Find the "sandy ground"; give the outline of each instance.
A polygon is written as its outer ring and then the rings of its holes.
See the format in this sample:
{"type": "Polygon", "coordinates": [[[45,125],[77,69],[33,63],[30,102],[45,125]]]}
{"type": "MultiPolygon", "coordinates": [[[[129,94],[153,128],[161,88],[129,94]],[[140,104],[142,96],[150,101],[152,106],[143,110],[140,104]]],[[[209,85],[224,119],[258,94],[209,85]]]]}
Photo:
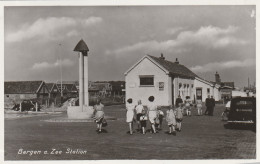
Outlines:
{"type": "Polygon", "coordinates": [[[44,115],[36,117],[13,119],[9,120],[5,118],[5,160],[66,160],[121,159],[256,159],[256,133],[249,129],[224,129],[225,122],[221,121],[220,115],[223,110],[223,105],[217,105],[215,112],[213,117],[207,116],[198,116],[184,117],[182,132],[178,132],[176,136],[165,134],[169,130],[164,119],[163,128],[158,134],[152,134],[148,133],[144,135],[137,132],[132,135],[127,134],[128,126],[125,120],[125,110],[123,105],[105,107],[106,114],[117,118],[117,120],[108,120],[108,126],[104,128],[106,133],[96,134],[96,124],[89,122],[47,122],[43,120],[54,119],[61,116],[66,117],[66,111],[61,115],[44,115]],[[67,149],[73,150],[71,154],[67,149]],[[32,151],[37,151],[32,154],[32,151]],[[84,154],[77,154],[80,152],[84,154]]]}

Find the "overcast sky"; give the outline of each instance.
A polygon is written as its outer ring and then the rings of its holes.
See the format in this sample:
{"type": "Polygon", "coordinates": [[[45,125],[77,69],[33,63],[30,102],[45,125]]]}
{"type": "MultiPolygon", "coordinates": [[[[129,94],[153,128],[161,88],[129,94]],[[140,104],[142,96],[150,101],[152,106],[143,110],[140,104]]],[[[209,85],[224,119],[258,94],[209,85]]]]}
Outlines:
{"type": "Polygon", "coordinates": [[[214,80],[216,71],[218,71],[222,81],[234,81],[236,86],[242,87],[247,85],[248,77],[252,85],[256,78],[256,55],[255,6],[163,6],[149,7],[145,7],[5,7],[4,13],[5,51],[4,57],[5,63],[5,81],[16,80],[44,80],[47,82],[52,82],[60,80],[60,63],[62,63],[63,80],[78,80],[78,54],[72,51],[80,39],[83,39],[87,44],[90,50],[89,55],[89,79],[93,81],[100,80],[124,80],[124,72],[128,69],[146,54],[157,56],[163,53],[167,60],[174,61],[177,57],[181,63],[203,78],[210,80],[214,80]]]}

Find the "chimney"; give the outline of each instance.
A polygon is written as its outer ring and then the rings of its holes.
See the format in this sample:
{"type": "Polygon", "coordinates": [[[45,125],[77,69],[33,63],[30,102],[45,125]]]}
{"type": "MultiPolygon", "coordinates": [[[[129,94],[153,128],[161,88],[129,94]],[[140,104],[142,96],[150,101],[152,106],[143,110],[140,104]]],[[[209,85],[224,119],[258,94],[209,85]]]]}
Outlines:
{"type": "Polygon", "coordinates": [[[161,55],[160,59],[165,60],[165,56],[164,58],[163,53],[161,53],[161,55]]]}
{"type": "Polygon", "coordinates": [[[217,83],[221,83],[220,74],[219,76],[218,72],[216,72],[215,77],[215,82],[217,83]]]}
{"type": "Polygon", "coordinates": [[[178,58],[177,57],[175,63],[178,64],[179,64],[178,58]]]}

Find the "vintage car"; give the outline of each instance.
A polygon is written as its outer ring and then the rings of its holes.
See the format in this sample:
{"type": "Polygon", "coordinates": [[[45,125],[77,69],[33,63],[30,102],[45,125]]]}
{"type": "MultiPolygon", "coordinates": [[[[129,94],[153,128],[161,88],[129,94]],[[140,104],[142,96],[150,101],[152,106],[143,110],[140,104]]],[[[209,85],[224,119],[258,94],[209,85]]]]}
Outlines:
{"type": "Polygon", "coordinates": [[[236,97],[231,100],[231,103],[230,110],[228,114],[228,124],[251,124],[255,126],[256,124],[256,98],[252,97],[236,97]]]}
{"type": "MultiPolygon", "coordinates": [[[[24,100],[21,102],[22,110],[23,111],[36,111],[36,103],[38,102],[31,100],[24,100]]],[[[16,111],[20,111],[20,104],[15,104],[13,108],[12,109],[16,111]]],[[[38,104],[38,111],[40,110],[40,106],[38,104]]]]}

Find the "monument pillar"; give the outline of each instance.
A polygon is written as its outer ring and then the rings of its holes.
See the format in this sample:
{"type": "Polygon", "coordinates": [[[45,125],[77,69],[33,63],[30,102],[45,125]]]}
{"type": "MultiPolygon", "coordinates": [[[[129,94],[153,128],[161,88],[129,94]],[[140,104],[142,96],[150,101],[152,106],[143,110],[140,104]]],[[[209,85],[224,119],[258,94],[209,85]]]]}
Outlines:
{"type": "Polygon", "coordinates": [[[84,103],[84,70],[83,67],[84,69],[84,64],[83,57],[84,59],[82,52],[79,52],[79,106],[82,107],[83,107],[84,103]]]}
{"type": "Polygon", "coordinates": [[[89,51],[88,47],[84,41],[82,40],[81,39],[73,50],[79,52],[79,106],[69,106],[67,110],[68,118],[71,119],[91,119],[93,114],[94,110],[92,106],[89,106],[89,102],[88,97],[89,99],[88,90],[88,51],[89,51]]]}
{"type": "Polygon", "coordinates": [[[88,56],[86,56],[88,55],[84,56],[84,85],[83,83],[84,87],[84,99],[83,97],[84,101],[84,105],[90,106],[89,105],[89,99],[88,84],[88,56]]]}

